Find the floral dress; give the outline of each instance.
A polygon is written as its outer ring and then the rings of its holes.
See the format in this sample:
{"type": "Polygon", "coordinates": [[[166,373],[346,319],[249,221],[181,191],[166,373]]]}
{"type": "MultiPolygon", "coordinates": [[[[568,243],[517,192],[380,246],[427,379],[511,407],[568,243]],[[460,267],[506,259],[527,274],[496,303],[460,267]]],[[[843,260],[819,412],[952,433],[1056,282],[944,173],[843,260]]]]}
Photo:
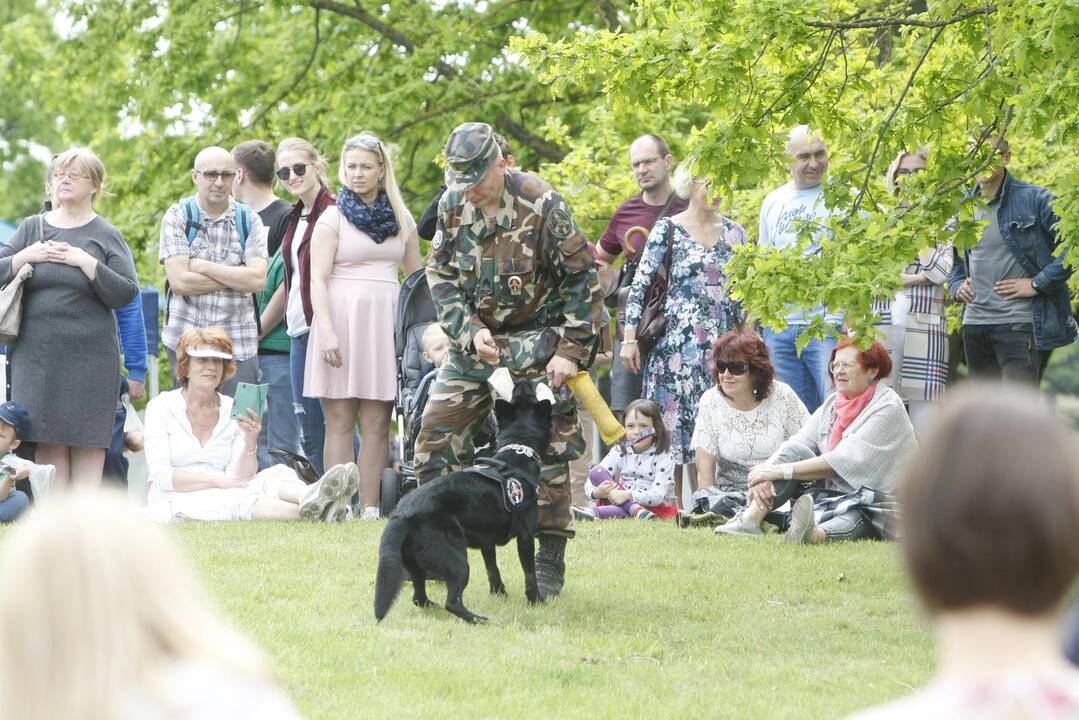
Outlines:
{"type": "Polygon", "coordinates": [[[661,407],[664,423],[671,437],[670,451],[677,464],[694,463],[694,449],[691,441],[700,397],[714,385],[710,368],[711,343],[744,319],[742,306],[727,295],[725,265],[732,256],[732,246],[746,242],[746,232],[740,224],[723,217],[724,232],[712,248],[707,248],[691,237],[680,224],[665,218],[656,223],[649,237],[633,281],[625,310],[625,328],[635,331],[641,317],[644,294],[665,259],[667,228],[673,224],[672,257],[665,313],[667,319],[666,332],[651,351],[645,367],[643,396],[655,401],[661,407]]]}

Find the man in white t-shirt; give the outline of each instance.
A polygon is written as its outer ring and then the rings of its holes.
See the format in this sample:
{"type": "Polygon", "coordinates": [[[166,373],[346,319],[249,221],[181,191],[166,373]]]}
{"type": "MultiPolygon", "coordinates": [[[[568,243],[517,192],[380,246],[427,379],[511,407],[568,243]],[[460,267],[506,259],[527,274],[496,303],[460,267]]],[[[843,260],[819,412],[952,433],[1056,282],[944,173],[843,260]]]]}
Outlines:
{"type": "MultiPolygon", "coordinates": [[[[828,150],[820,135],[804,124],[792,129],[785,149],[792,162],[788,166],[792,180],[769,194],[762,204],[758,245],[782,249],[796,243],[799,229],[807,222],[821,224],[814,234],[815,241],[806,250],[806,262],[821,252],[817,240],[826,230],[824,222],[830,214],[824,203],[822,183],[828,168],[828,150]]],[[[821,306],[810,311],[794,310],[786,316],[787,328],[780,333],[764,327],[763,334],[778,378],[793,388],[811,414],[820,406],[827,395],[830,382],[827,365],[836,341],[834,337],[811,340],[799,357],[795,344],[797,338],[805,332],[812,317],[824,314],[826,323],[841,331],[842,316],[821,306]]]]}

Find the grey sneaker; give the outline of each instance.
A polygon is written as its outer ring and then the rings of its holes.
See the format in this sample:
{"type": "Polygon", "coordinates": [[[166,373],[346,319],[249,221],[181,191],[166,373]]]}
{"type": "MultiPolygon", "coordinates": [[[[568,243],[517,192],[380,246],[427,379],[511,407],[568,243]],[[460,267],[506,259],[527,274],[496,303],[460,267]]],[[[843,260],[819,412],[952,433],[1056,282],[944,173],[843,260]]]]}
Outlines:
{"type": "Polygon", "coordinates": [[[572,506],[571,509],[572,514],[575,520],[582,521],[591,521],[596,519],[596,514],[594,510],[590,508],[579,506],[572,506]]]}
{"type": "Polygon", "coordinates": [[[338,496],[333,499],[322,514],[321,519],[327,522],[344,522],[353,518],[353,512],[351,504],[352,497],[357,491],[359,474],[358,467],[353,463],[346,463],[345,482],[338,496]]]}
{"type": "Polygon", "coordinates": [[[715,533],[719,534],[734,535],[749,535],[758,536],[764,534],[759,526],[745,520],[740,512],[739,513],[726,523],[715,528],[715,533]]]}
{"type": "Polygon", "coordinates": [[[567,539],[562,536],[544,534],[539,536],[539,547],[535,561],[538,590],[538,598],[541,602],[559,594],[564,584],[565,574],[565,550],[567,539]]]}
{"type": "Polygon", "coordinates": [[[342,464],[330,468],[319,481],[310,486],[301,498],[299,514],[302,519],[317,520],[324,518],[328,507],[336,502],[348,487],[350,474],[347,466],[342,464]]]}
{"type": "Polygon", "coordinates": [[[790,525],[784,537],[785,542],[797,544],[806,543],[809,535],[816,526],[814,518],[812,496],[805,494],[797,499],[792,508],[790,525]]]}

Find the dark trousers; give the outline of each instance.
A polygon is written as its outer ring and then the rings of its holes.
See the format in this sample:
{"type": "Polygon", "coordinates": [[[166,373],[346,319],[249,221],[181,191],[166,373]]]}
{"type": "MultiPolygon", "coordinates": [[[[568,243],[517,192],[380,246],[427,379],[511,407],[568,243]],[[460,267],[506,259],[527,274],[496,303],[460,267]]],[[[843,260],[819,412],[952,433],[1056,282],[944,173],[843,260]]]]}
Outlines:
{"type": "Polygon", "coordinates": [[[1041,354],[1035,345],[1032,323],[984,325],[963,325],[964,350],[970,377],[975,380],[1000,380],[1023,383],[1036,387],[1040,384],[1041,368],[1041,354]]]}

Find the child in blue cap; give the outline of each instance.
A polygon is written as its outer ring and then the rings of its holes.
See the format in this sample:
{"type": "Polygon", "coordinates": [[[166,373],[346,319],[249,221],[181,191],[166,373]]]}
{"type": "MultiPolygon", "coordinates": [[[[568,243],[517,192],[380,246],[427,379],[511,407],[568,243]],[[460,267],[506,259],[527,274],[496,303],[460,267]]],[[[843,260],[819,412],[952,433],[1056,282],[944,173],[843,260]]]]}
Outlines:
{"type": "Polygon", "coordinates": [[[28,478],[30,473],[29,463],[17,458],[12,451],[20,445],[23,438],[29,433],[31,424],[29,413],[21,403],[10,401],[0,404],[0,523],[11,523],[31,504],[26,494],[14,488],[15,481],[28,478]]]}

